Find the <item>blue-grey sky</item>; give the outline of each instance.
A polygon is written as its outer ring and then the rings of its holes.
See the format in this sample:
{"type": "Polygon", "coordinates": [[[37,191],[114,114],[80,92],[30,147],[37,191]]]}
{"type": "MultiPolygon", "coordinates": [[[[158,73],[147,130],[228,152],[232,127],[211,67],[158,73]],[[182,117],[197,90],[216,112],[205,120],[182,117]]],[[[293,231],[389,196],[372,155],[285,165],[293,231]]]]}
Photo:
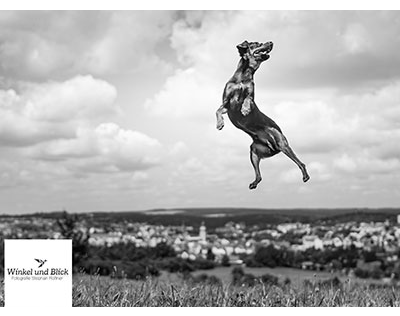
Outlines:
{"type": "Polygon", "coordinates": [[[87,211],[136,210],[158,208],[221,206],[279,208],[302,207],[399,207],[400,197],[400,11],[131,11],[1,11],[0,16],[0,213],[25,213],[65,209],[74,212],[87,211]],[[223,87],[235,70],[239,57],[235,47],[244,40],[275,42],[271,58],[261,66],[256,75],[256,102],[259,108],[279,124],[298,156],[307,164],[311,180],[304,184],[298,167],[283,154],[261,161],[263,180],[255,191],[248,191],[248,184],[255,178],[249,160],[250,137],[230,124],[228,117],[222,132],[215,129],[215,110],[220,106],[223,87]]]}

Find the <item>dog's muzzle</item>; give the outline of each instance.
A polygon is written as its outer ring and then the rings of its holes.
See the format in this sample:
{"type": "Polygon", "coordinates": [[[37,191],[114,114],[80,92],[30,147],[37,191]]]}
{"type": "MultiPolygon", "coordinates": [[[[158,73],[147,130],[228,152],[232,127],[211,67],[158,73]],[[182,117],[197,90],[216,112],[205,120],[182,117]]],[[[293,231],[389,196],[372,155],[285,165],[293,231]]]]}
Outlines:
{"type": "Polygon", "coordinates": [[[268,55],[271,51],[273,47],[273,43],[271,42],[266,42],[260,47],[255,50],[253,54],[254,54],[254,56],[260,57],[265,60],[269,58],[269,55],[268,55]]]}

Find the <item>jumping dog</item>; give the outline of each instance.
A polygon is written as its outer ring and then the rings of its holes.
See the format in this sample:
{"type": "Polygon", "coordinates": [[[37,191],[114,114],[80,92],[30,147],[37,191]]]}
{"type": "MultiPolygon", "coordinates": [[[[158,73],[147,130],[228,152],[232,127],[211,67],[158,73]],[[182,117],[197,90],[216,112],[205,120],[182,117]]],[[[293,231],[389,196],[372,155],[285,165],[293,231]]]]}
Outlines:
{"type": "Polygon", "coordinates": [[[308,181],[310,177],[307,172],[305,164],[301,162],[289,145],[279,126],[274,121],[259,110],[254,100],[254,92],[255,88],[254,79],[254,75],[261,63],[269,59],[273,44],[272,42],[261,43],[245,41],[237,46],[238,51],[241,58],[234,74],[226,84],[223,94],[223,102],[216,112],[217,122],[217,129],[220,130],[224,127],[224,120],[222,115],[227,113],[234,126],[249,134],[253,141],[250,147],[250,159],[255,172],[255,180],[249,185],[249,189],[255,189],[262,179],[259,166],[261,159],[271,157],[282,152],[295,162],[302,172],[304,182],[308,181]]]}

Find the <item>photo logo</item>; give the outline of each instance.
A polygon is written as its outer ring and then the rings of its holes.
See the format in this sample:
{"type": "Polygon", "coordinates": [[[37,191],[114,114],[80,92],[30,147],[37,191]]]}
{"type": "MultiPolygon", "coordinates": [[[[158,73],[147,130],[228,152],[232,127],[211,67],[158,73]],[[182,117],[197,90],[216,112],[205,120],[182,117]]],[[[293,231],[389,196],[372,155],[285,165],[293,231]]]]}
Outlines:
{"type": "Polygon", "coordinates": [[[45,260],[38,259],[35,259],[39,264],[38,268],[40,268],[47,262],[46,258],[45,260]]]}
{"type": "Polygon", "coordinates": [[[72,240],[62,239],[4,239],[4,306],[9,307],[71,307],[72,281],[72,240]]]}

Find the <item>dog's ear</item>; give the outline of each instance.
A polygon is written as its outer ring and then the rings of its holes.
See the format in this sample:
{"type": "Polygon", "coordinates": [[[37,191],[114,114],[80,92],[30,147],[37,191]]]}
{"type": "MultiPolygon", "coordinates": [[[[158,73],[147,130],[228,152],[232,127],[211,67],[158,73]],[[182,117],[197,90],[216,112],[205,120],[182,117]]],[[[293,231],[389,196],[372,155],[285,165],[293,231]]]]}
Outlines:
{"type": "Polygon", "coordinates": [[[238,50],[241,57],[246,53],[249,46],[249,43],[246,41],[245,41],[241,43],[236,46],[238,50]]]}

